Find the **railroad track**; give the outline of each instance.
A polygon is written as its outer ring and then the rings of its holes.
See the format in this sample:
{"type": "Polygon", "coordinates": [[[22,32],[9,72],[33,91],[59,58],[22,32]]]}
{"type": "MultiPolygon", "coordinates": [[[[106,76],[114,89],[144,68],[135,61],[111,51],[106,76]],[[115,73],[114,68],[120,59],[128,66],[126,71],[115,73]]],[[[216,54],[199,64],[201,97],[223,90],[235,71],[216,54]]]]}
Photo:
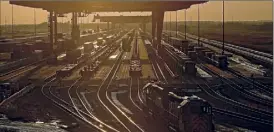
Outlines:
{"type": "MultiPolygon", "coordinates": [[[[235,101],[224,97],[219,94],[210,88],[211,87],[207,85],[207,82],[205,82],[206,86],[206,88],[205,88],[198,83],[194,79],[193,82],[194,82],[204,90],[202,91],[205,91],[207,95],[210,95],[210,97],[214,98],[214,99],[226,104],[229,104],[234,107],[233,109],[229,108],[228,107],[225,113],[224,110],[218,109],[216,107],[215,112],[222,112],[228,115],[230,115],[234,117],[235,118],[243,119],[247,119],[255,123],[259,123],[263,125],[268,125],[272,124],[272,113],[258,109],[256,109],[250,108],[250,107],[235,101]],[[231,112],[233,111],[237,110],[236,111],[238,112],[231,112]],[[239,114],[241,113],[246,113],[244,114],[239,114]]],[[[174,53],[172,54],[176,57],[177,55],[174,53]]]]}
{"type": "MultiPolygon", "coordinates": [[[[251,49],[238,46],[226,43],[225,44],[225,49],[231,52],[238,53],[236,54],[246,55],[254,59],[261,61],[267,62],[269,64],[273,65],[273,55],[262,52],[256,51],[251,49]]],[[[214,40],[209,40],[204,38],[200,38],[200,42],[214,46],[218,48],[220,48],[222,47],[222,43],[214,40]]],[[[187,34],[187,39],[195,41],[197,41],[197,36],[187,34]]],[[[179,32],[179,34],[178,35],[182,37],[185,35],[179,32]]]]}
{"type": "Polygon", "coordinates": [[[36,68],[37,67],[42,66],[40,65],[44,65],[44,62],[49,58],[45,58],[45,59],[29,64],[13,70],[0,74],[0,80],[5,81],[7,81],[13,78],[21,75],[36,68]]]}
{"type": "Polygon", "coordinates": [[[123,52],[122,51],[119,55],[117,60],[113,66],[111,70],[111,72],[109,72],[107,76],[103,81],[103,82],[99,87],[97,94],[97,97],[101,104],[109,111],[112,115],[123,127],[122,131],[130,131],[128,132],[135,131],[142,131],[144,130],[131,119],[119,108],[115,105],[109,97],[108,90],[112,81],[115,79],[115,76],[121,64],[123,52]]]}
{"type": "MultiPolygon", "coordinates": [[[[272,101],[273,100],[263,98],[259,96],[258,95],[244,89],[235,82],[223,77],[217,73],[207,68],[206,69],[206,70],[220,78],[224,79],[226,84],[227,84],[236,91],[243,95],[243,96],[247,98],[263,105],[265,105],[271,107],[273,106],[272,101]]],[[[241,80],[248,83],[248,84],[252,84],[252,82],[249,81],[251,80],[239,74],[236,74],[236,73],[229,70],[231,74],[235,77],[240,79],[241,80]]],[[[255,87],[267,93],[267,94],[272,96],[273,94],[268,91],[267,91],[265,86],[262,86],[265,88],[261,88],[262,85],[260,83],[256,82],[253,82],[255,83],[255,87]]],[[[201,65],[204,67],[206,67],[207,66],[201,65]]],[[[169,52],[172,52],[170,51],[166,50],[169,52]]],[[[176,55],[177,54],[173,55],[176,56],[176,55]]]]}
{"type": "MultiPolygon", "coordinates": [[[[95,129],[92,130],[104,132],[110,131],[113,130],[107,127],[103,128],[102,129],[102,125],[104,125],[95,118],[89,114],[77,108],[74,103],[69,103],[55,95],[51,90],[51,86],[48,87],[50,88],[45,88],[52,83],[55,79],[55,78],[47,82],[42,86],[41,91],[45,97],[51,101],[56,105],[60,107],[62,109],[68,113],[72,115],[76,118],[79,119],[84,122],[88,125],[95,129]]],[[[70,87],[74,87],[77,82],[78,84],[79,80],[75,81],[70,87]]],[[[70,97],[71,99],[71,96],[70,97]]]]}
{"type": "Polygon", "coordinates": [[[253,130],[257,130],[259,131],[263,129],[264,128],[271,128],[272,130],[272,117],[271,115],[267,115],[257,111],[249,108],[246,106],[239,105],[238,103],[230,99],[224,97],[219,94],[213,90],[208,86],[206,82],[204,83],[206,84],[202,85],[196,82],[196,80],[194,80],[192,81],[197,83],[196,84],[209,96],[205,97],[211,102],[214,102],[212,110],[214,113],[222,115],[221,116],[222,119],[224,115],[225,116],[228,116],[226,117],[230,119],[227,121],[234,119],[236,119],[235,122],[229,122],[232,124],[237,126],[240,125],[244,125],[241,123],[242,124],[237,124],[238,119],[239,120],[244,123],[248,122],[251,123],[255,123],[255,124],[243,126],[250,129],[251,127],[253,130]],[[221,109],[217,106],[222,106],[222,109],[221,109]],[[252,127],[255,126],[256,124],[256,127],[252,127]]]}
{"type": "Polygon", "coordinates": [[[263,105],[271,106],[272,108],[273,104],[272,106],[272,101],[267,99],[265,99],[261,97],[259,97],[248,91],[243,89],[243,88],[233,81],[230,80],[211,70],[206,66],[202,64],[200,64],[200,68],[208,72],[209,73],[211,73],[218,76],[219,78],[223,79],[223,82],[229,86],[234,90],[238,92],[242,95],[247,98],[263,105]]]}
{"type": "Polygon", "coordinates": [[[232,73],[233,73],[234,76],[240,78],[240,79],[245,81],[246,82],[251,85],[253,85],[259,90],[268,95],[272,98],[273,94],[273,89],[268,87],[264,85],[259,82],[258,82],[255,80],[249,79],[251,78],[246,78],[246,77],[239,73],[234,71],[235,70],[229,69],[227,70],[232,73]]]}
{"type": "MultiPolygon", "coordinates": [[[[97,117],[91,112],[90,113],[90,109],[87,105],[89,102],[86,100],[82,99],[81,95],[80,97],[79,87],[81,86],[82,80],[78,79],[79,80],[76,80],[74,84],[70,86],[67,92],[69,99],[71,103],[69,103],[60,98],[56,96],[52,93],[51,94],[57,98],[62,101],[62,103],[66,104],[67,105],[71,105],[68,107],[73,107],[75,113],[79,115],[81,117],[89,122],[90,122],[96,126],[96,128],[99,127],[103,130],[106,131],[113,131],[117,132],[119,131],[115,128],[105,123],[97,117]]],[[[93,60],[94,60],[102,55],[106,50],[100,50],[100,53],[98,53],[90,59],[93,60]]],[[[111,55],[110,53],[109,55],[111,55]]]]}
{"type": "MultiPolygon", "coordinates": [[[[80,119],[85,122],[89,125],[95,128],[96,130],[101,131],[113,131],[118,132],[118,130],[109,125],[105,123],[99,119],[93,114],[90,111],[83,100],[79,94],[78,88],[81,86],[81,79],[77,80],[69,87],[68,91],[68,95],[71,102],[72,103],[69,103],[55,95],[53,93],[51,90],[51,86],[46,94],[45,89],[44,85],[41,90],[44,95],[49,99],[62,108],[74,116],[80,119]],[[75,102],[77,100],[81,101],[80,102],[80,106],[81,105],[84,107],[82,109],[78,108],[78,107],[75,102]]],[[[102,55],[101,51],[102,52],[106,50],[100,50],[100,53],[96,54],[96,56],[92,57],[93,59],[96,58],[100,57],[102,55]]]]}

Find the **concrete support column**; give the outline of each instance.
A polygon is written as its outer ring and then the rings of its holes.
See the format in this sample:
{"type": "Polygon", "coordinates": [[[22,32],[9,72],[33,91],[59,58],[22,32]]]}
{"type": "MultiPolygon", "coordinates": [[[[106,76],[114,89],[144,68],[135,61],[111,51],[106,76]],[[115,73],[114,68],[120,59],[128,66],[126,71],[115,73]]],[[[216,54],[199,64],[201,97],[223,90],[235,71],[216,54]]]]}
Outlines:
{"type": "Polygon", "coordinates": [[[157,12],[157,42],[156,40],[157,47],[157,51],[159,47],[160,49],[161,47],[161,40],[162,36],[163,24],[164,15],[164,11],[161,11],[157,12]]]}
{"type": "Polygon", "coordinates": [[[72,14],[72,28],[71,35],[72,39],[74,42],[74,44],[78,44],[80,36],[80,31],[77,21],[77,14],[78,13],[74,12],[72,14]]]}
{"type": "Polygon", "coordinates": [[[157,17],[157,12],[156,11],[152,11],[152,44],[155,48],[155,39],[156,25],[157,20],[156,17],[157,19],[156,15],[157,17]]]}

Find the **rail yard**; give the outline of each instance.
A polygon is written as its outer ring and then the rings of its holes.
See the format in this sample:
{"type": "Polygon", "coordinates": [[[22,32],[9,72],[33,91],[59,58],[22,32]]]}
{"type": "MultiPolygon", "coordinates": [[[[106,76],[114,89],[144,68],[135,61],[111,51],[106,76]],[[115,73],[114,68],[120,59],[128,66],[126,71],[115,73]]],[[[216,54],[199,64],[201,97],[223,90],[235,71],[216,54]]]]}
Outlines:
{"type": "MultiPolygon", "coordinates": [[[[272,79],[273,55],[252,49],[221,42],[182,32],[171,30],[162,30],[161,12],[155,12],[154,7],[145,7],[146,10],[152,10],[152,31],[145,28],[145,23],[132,27],[125,25],[110,28],[108,23],[106,29],[100,29],[97,24],[97,29],[84,28],[80,30],[77,19],[86,15],[74,11],[83,10],[75,7],[71,10],[63,7],[56,11],[49,9],[47,4],[55,4],[44,2],[30,3],[11,1],[12,4],[36,8],[42,8],[49,11],[49,33],[40,33],[36,36],[28,35],[18,38],[0,38],[0,45],[6,48],[1,50],[0,79],[0,131],[15,131],[19,130],[32,131],[61,131],[84,132],[92,131],[105,132],[166,132],[170,131],[185,132],[201,132],[246,131],[269,132],[273,129],[273,86],[272,79]],[[71,33],[57,33],[57,18],[63,13],[72,13],[71,26],[71,33]],[[32,126],[23,122],[33,122],[32,126]]],[[[123,15],[123,22],[134,23],[149,21],[146,17],[131,17],[127,18],[123,15]]],[[[165,11],[184,9],[190,7],[183,7],[164,8],[166,3],[159,2],[158,5],[163,7],[165,11]]],[[[103,16],[101,21],[118,21],[122,16],[111,17],[103,16]]],[[[94,10],[105,11],[117,10],[113,7],[104,9],[96,5],[94,10]]],[[[207,1],[190,3],[178,2],[178,4],[199,4],[207,1]]],[[[129,10],[145,10],[137,7],[129,10]]],[[[83,7],[88,11],[89,7],[83,7]]]]}

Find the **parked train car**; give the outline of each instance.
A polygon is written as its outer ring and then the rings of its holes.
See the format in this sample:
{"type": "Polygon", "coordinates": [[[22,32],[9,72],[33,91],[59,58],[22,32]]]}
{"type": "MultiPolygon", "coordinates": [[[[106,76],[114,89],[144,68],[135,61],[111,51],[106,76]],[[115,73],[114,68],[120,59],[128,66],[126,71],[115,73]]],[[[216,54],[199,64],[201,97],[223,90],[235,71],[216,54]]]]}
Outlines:
{"type": "Polygon", "coordinates": [[[195,65],[196,65],[195,61],[194,61],[189,57],[177,49],[171,46],[170,47],[165,45],[165,48],[159,50],[162,57],[170,68],[173,70],[171,71],[176,71],[176,74],[179,75],[192,76],[196,76],[197,69],[196,69],[195,65]]]}
{"type": "Polygon", "coordinates": [[[71,75],[73,70],[76,68],[77,64],[69,64],[65,66],[65,67],[60,70],[56,71],[56,74],[57,78],[63,78],[71,75]]]}
{"type": "Polygon", "coordinates": [[[142,91],[143,96],[142,96],[146,106],[146,110],[147,114],[151,113],[155,116],[161,117],[167,126],[170,130],[174,130],[180,132],[214,132],[214,126],[212,116],[212,106],[206,101],[194,95],[190,96],[181,96],[177,94],[170,89],[161,87],[154,83],[149,83],[143,87],[143,93],[142,91]]]}
{"type": "Polygon", "coordinates": [[[94,48],[93,42],[88,41],[90,42],[85,42],[84,45],[84,54],[90,54],[90,53],[94,48]]]}
{"type": "Polygon", "coordinates": [[[99,37],[97,40],[97,45],[99,46],[103,46],[105,43],[105,39],[104,41],[103,37],[99,37]]]}
{"type": "Polygon", "coordinates": [[[83,51],[83,49],[79,48],[78,49],[70,51],[67,51],[66,54],[66,60],[71,63],[77,63],[79,59],[82,55],[83,51]]]}
{"type": "Polygon", "coordinates": [[[126,52],[130,52],[131,48],[130,41],[131,43],[131,39],[129,35],[127,35],[123,37],[122,40],[122,49],[126,52]]]}
{"type": "Polygon", "coordinates": [[[179,49],[181,49],[181,51],[183,51],[188,48],[188,45],[189,41],[182,39],[174,37],[170,37],[170,44],[175,47],[179,49]]]}
{"type": "Polygon", "coordinates": [[[197,54],[199,58],[200,59],[207,62],[208,63],[213,65],[219,67],[219,68],[224,70],[228,68],[229,63],[228,62],[228,55],[223,55],[213,54],[215,53],[208,49],[207,49],[204,47],[194,47],[194,49],[197,54]]]}

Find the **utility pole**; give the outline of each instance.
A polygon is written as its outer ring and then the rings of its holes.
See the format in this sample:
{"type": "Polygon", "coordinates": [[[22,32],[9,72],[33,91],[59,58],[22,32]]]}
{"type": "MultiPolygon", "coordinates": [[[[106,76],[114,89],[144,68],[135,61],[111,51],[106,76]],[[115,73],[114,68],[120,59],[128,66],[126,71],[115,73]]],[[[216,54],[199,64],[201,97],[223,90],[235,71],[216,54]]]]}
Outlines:
{"type": "Polygon", "coordinates": [[[36,38],[36,11],[34,7],[34,35],[36,38]]]}
{"type": "Polygon", "coordinates": [[[169,43],[171,43],[171,30],[172,32],[171,25],[171,11],[170,14],[170,34],[169,39],[169,43]]]}
{"type": "Polygon", "coordinates": [[[5,15],[5,21],[4,19],[5,23],[4,21],[5,32],[7,32],[7,19],[5,15]]]}
{"type": "Polygon", "coordinates": [[[199,4],[198,6],[198,45],[201,46],[200,43],[200,13],[199,4]]]}
{"type": "Polygon", "coordinates": [[[186,10],[187,12],[186,8],[184,12],[185,12],[185,39],[186,41],[186,36],[187,28],[186,30],[187,26],[187,22],[186,19],[187,15],[186,17],[187,13],[186,10]]]}
{"type": "Polygon", "coordinates": [[[224,49],[225,51],[224,47],[225,49],[224,40],[224,23],[225,25],[224,20],[224,16],[225,18],[224,13],[224,0],[223,1],[222,5],[223,3],[223,13],[222,11],[223,15],[223,25],[222,23],[223,27],[223,42],[222,51],[222,55],[224,55],[224,49]]]}
{"type": "Polygon", "coordinates": [[[166,25],[165,23],[166,27],[166,31],[168,31],[168,26],[167,21],[168,23],[168,19],[167,15],[165,15],[166,17],[166,23],[165,21],[166,25]]]}
{"type": "Polygon", "coordinates": [[[177,10],[176,13],[176,38],[177,36],[178,32],[177,34],[178,30],[177,32],[177,25],[178,27],[177,22],[177,10]]]}
{"type": "Polygon", "coordinates": [[[12,23],[11,27],[12,33],[12,39],[14,37],[13,24],[14,24],[13,21],[13,4],[12,6],[12,22],[10,23],[12,23]]]}
{"type": "Polygon", "coordinates": [[[1,12],[2,14],[1,8],[2,4],[2,0],[0,0],[0,38],[2,35],[2,26],[1,19],[2,15],[1,12]]]}

